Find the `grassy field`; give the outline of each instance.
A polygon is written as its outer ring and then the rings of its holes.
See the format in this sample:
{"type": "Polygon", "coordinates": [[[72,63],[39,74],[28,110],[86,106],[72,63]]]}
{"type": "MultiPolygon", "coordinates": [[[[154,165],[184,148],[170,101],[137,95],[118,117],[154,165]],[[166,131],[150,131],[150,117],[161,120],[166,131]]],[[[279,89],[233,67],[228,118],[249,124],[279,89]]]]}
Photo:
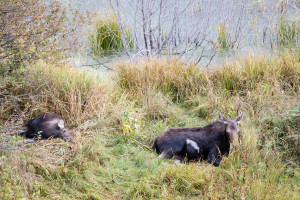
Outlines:
{"type": "Polygon", "coordinates": [[[59,140],[39,141],[35,144],[25,145],[22,138],[0,135],[0,199],[7,199],[289,199],[300,199],[300,172],[299,168],[300,150],[299,142],[300,114],[300,55],[296,52],[288,52],[271,59],[263,57],[257,58],[249,57],[242,61],[217,67],[214,71],[203,70],[192,64],[187,64],[174,60],[164,60],[146,59],[138,62],[120,63],[115,71],[109,73],[106,79],[98,80],[96,76],[66,66],[56,67],[37,62],[33,67],[19,69],[0,80],[1,95],[0,124],[5,132],[10,132],[9,127],[15,126],[43,112],[55,112],[64,118],[68,128],[74,130],[72,143],[59,140]],[[202,163],[193,163],[175,166],[172,160],[158,160],[156,154],[150,150],[156,136],[171,127],[189,127],[202,126],[217,120],[219,111],[229,118],[235,118],[238,111],[244,111],[244,118],[241,124],[241,144],[236,148],[232,149],[228,158],[224,158],[218,168],[202,163]]]}

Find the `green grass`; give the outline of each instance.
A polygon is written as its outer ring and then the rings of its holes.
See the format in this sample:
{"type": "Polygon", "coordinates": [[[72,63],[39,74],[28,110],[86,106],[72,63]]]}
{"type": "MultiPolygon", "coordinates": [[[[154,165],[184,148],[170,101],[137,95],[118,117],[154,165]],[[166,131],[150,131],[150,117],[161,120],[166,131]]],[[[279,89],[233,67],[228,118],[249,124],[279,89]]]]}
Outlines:
{"type": "MultiPolygon", "coordinates": [[[[102,17],[96,24],[96,29],[95,33],[91,33],[89,39],[91,43],[94,56],[95,55],[100,55],[104,53],[108,53],[114,51],[119,51],[125,48],[122,39],[122,33],[116,18],[114,14],[111,12],[108,17],[102,17]]],[[[123,28],[125,32],[125,38],[127,45],[129,48],[133,48],[133,38],[131,32],[125,27],[123,27],[123,28]]]]}
{"type": "Polygon", "coordinates": [[[0,81],[0,88],[5,88],[6,100],[0,107],[1,124],[4,128],[20,123],[42,112],[56,112],[64,117],[67,127],[73,129],[74,142],[66,142],[59,140],[39,141],[35,144],[25,145],[20,137],[12,138],[0,135],[1,148],[15,147],[20,150],[0,150],[0,199],[7,199],[126,199],[297,199],[300,191],[299,148],[299,94],[300,60],[297,52],[287,52],[271,59],[250,57],[243,61],[238,61],[230,65],[225,64],[213,71],[205,71],[191,64],[187,65],[177,60],[146,60],[138,62],[120,63],[117,71],[108,74],[108,78],[100,82],[91,74],[74,70],[68,67],[57,68],[36,63],[35,67],[16,70],[11,76],[3,77],[0,81]],[[237,148],[233,148],[228,158],[224,158],[218,168],[202,163],[194,163],[174,166],[172,160],[158,160],[156,154],[150,150],[156,136],[171,127],[188,127],[203,126],[216,120],[219,111],[231,118],[235,118],[237,111],[244,111],[244,118],[241,124],[241,143],[237,148]],[[15,114],[22,114],[20,120],[15,114]]]}
{"type": "Polygon", "coordinates": [[[230,44],[229,45],[229,40],[226,35],[226,28],[223,24],[219,24],[218,27],[218,40],[217,45],[220,49],[224,50],[228,49],[230,44]]]}
{"type": "Polygon", "coordinates": [[[290,22],[286,19],[282,18],[280,18],[277,32],[277,42],[279,46],[285,47],[289,47],[293,46],[298,45],[300,34],[300,24],[296,21],[290,22]]]}

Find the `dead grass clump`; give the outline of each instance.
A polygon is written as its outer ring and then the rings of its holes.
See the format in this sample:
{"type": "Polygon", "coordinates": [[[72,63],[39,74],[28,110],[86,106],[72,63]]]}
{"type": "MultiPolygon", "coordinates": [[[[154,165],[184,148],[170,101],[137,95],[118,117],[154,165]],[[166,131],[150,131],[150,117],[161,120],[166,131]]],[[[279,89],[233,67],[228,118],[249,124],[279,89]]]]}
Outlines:
{"type": "Polygon", "coordinates": [[[44,70],[45,75],[49,82],[47,82],[42,98],[40,99],[40,103],[45,105],[46,108],[59,112],[64,117],[69,120],[74,124],[79,124],[85,120],[91,119],[97,116],[100,110],[105,102],[107,95],[106,91],[105,86],[99,83],[93,75],[86,72],[82,72],[69,68],[58,68],[54,70],[49,68],[44,70]]]}

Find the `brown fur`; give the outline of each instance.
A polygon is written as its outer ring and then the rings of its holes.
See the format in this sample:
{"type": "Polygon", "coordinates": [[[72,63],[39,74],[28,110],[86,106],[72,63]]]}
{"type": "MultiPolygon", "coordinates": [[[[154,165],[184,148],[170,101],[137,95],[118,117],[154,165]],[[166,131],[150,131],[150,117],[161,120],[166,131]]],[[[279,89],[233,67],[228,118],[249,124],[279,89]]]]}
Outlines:
{"type": "Polygon", "coordinates": [[[162,154],[164,158],[172,158],[174,155],[176,159],[183,160],[186,156],[188,160],[200,160],[204,159],[218,167],[222,155],[228,155],[230,147],[230,143],[237,141],[237,136],[239,132],[238,124],[242,118],[242,114],[238,116],[236,120],[227,120],[220,112],[220,121],[215,122],[204,127],[186,128],[174,129],[170,129],[163,133],[157,137],[152,148],[159,154],[162,154]]]}

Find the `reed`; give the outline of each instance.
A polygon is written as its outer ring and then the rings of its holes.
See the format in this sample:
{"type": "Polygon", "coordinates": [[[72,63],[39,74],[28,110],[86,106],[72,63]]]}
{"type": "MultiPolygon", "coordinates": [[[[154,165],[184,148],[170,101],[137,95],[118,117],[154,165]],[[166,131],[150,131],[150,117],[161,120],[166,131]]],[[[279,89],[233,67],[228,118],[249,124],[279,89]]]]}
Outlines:
{"type": "Polygon", "coordinates": [[[223,24],[219,24],[217,28],[218,29],[218,33],[217,46],[218,47],[223,50],[225,50],[229,48],[229,40],[226,35],[226,28],[223,24]]]}

